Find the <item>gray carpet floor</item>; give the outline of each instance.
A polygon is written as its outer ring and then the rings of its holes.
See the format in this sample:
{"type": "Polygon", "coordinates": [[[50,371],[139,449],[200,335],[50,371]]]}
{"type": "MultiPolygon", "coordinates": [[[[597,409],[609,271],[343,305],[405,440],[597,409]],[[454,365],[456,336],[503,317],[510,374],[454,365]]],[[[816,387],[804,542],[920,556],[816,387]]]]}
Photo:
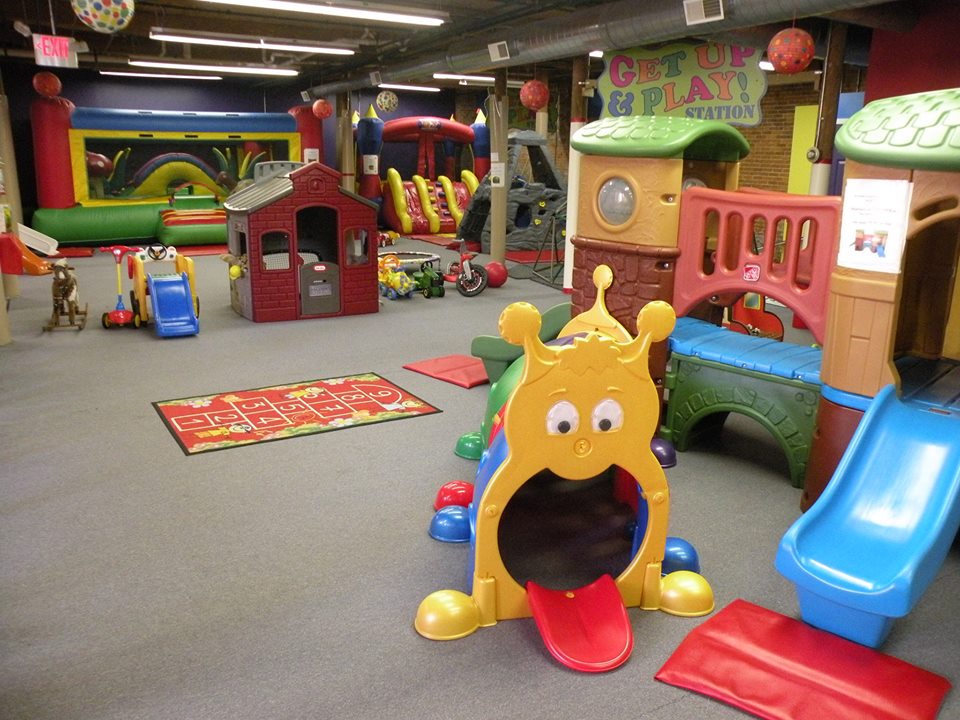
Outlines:
{"type": "MultiPolygon", "coordinates": [[[[0,717],[10,720],[216,720],[577,718],[698,720],[744,717],[725,705],[655,681],[653,675],[700,620],[630,609],[636,645],[630,660],[616,671],[592,676],[569,671],[549,657],[531,620],[506,621],[454,642],[422,639],[411,626],[418,604],[430,591],[464,587],[467,546],[435,543],[427,534],[435,491],[445,480],[472,479],[476,465],[452,453],[458,435],[477,428],[485,406],[487,385],[468,390],[402,369],[406,362],[468,352],[474,335],[496,332],[498,313],[512,300],[525,299],[544,311],[566,297],[543,283],[515,278],[478,296],[386,301],[377,315],[282,323],[252,324],[230,309],[227,268],[217,257],[196,258],[202,329],[194,338],[159,339],[150,329],[102,329],[98,317],[115,304],[116,275],[111,256],[72,259],[91,318],[85,331],[41,332],[50,310],[50,278],[24,277],[9,310],[14,343],[0,348],[0,717]],[[150,405],[154,401],[363,372],[375,371],[443,410],[441,414],[185,457],[150,405]]],[[[670,532],[695,544],[720,608],[738,597],[796,618],[794,588],[772,568],[778,540],[797,515],[800,491],[790,484],[785,460],[771,437],[746,418],[732,417],[721,435],[684,453],[668,474],[673,498],[670,532]]],[[[958,681],[960,677],[960,552],[955,544],[941,573],[912,614],[898,622],[883,651],[958,681]]],[[[960,719],[960,698],[953,690],[939,717],[960,719]]],[[[398,248],[436,252],[434,247],[410,241],[398,248]]]]}

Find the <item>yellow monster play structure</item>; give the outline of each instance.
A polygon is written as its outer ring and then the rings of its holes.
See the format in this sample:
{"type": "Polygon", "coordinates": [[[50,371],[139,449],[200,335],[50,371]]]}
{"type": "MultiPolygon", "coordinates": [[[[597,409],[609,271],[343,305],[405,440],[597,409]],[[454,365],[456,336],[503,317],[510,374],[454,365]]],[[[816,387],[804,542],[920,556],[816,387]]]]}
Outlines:
{"type": "Polygon", "coordinates": [[[440,590],[423,599],[414,624],[420,635],[437,640],[457,639],[502,620],[534,616],[546,646],[558,661],[577,670],[592,672],[611,670],[627,660],[633,647],[632,629],[625,607],[638,607],[687,617],[711,613],[714,604],[712,590],[697,571],[686,568],[668,572],[667,528],[671,497],[665,474],[650,445],[660,413],[656,389],[649,375],[648,354],[651,344],[666,339],[674,325],[674,310],[664,302],[647,303],[635,320],[636,339],[608,313],[602,295],[613,279],[609,268],[600,265],[593,274],[597,292],[594,306],[571,320],[560,334],[575,337],[570,345],[546,346],[538,336],[542,320],[538,310],[527,303],[512,303],[500,316],[501,338],[524,349],[524,369],[478,469],[475,496],[467,511],[456,505],[438,508],[437,518],[451,510],[464,527],[469,519],[471,550],[468,594],[455,590],[440,590]],[[515,576],[500,549],[513,499],[548,473],[560,482],[582,485],[609,476],[612,470],[644,520],[635,522],[633,559],[615,578],[608,572],[585,586],[569,590],[551,590],[531,580],[522,582],[515,576]]]}

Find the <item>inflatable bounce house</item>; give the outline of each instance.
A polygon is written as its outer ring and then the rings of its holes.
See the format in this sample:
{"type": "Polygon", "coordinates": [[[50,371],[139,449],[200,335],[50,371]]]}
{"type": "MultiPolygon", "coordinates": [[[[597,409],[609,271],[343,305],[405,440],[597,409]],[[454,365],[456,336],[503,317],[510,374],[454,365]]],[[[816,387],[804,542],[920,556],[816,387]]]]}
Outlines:
{"type": "Polygon", "coordinates": [[[65,244],[154,241],[176,246],[224,243],[227,237],[222,200],[238,183],[251,178],[255,166],[263,160],[300,160],[302,147],[320,148],[320,123],[307,108],[294,108],[288,113],[226,113],[124,110],[77,107],[59,94],[60,83],[51,73],[39,73],[33,84],[40,94],[30,106],[39,206],[32,219],[33,228],[65,244]]]}
{"type": "Polygon", "coordinates": [[[255,322],[279,321],[378,312],[379,304],[376,246],[377,230],[377,207],[374,203],[342,188],[340,173],[318,162],[312,162],[257,182],[231,195],[224,203],[229,228],[227,260],[230,264],[231,303],[236,312],[255,322]]]}
{"type": "Polygon", "coordinates": [[[381,224],[400,234],[413,235],[455,233],[479,181],[489,171],[489,132],[481,112],[471,127],[453,120],[434,117],[405,117],[382,122],[371,105],[366,116],[358,120],[356,134],[361,171],[359,183],[359,194],[381,204],[381,224]],[[380,174],[380,151],[384,142],[417,143],[417,171],[409,180],[404,180],[396,168],[387,168],[384,180],[380,174]],[[473,150],[473,170],[461,169],[459,181],[452,180],[456,172],[458,146],[470,146],[473,150]],[[438,171],[437,148],[443,158],[443,172],[438,171]]]}
{"type": "MultiPolygon", "coordinates": [[[[713,591],[699,574],[694,552],[682,553],[689,566],[678,568],[668,550],[667,525],[671,498],[664,471],[650,446],[658,421],[660,404],[647,364],[650,345],[666,338],[674,326],[674,312],[667,303],[649,303],[634,320],[639,331],[635,340],[606,310],[602,295],[613,279],[610,269],[602,265],[593,273],[598,295],[594,307],[570,321],[559,333],[569,342],[551,346],[540,341],[541,316],[531,304],[515,302],[500,316],[500,332],[504,341],[523,347],[522,373],[501,412],[488,449],[480,463],[469,506],[440,504],[430,532],[440,540],[468,540],[471,544],[468,593],[442,589],[422,600],[414,624],[420,635],[437,640],[457,639],[500,620],[533,616],[548,649],[559,662],[582,672],[610,671],[627,660],[633,648],[633,633],[625,607],[660,610],[679,616],[700,616],[713,611],[713,591]],[[528,490],[548,482],[574,487],[600,482],[634,508],[632,550],[624,565],[576,589],[549,589],[533,579],[524,578],[510,559],[510,518],[528,490]]],[[[593,534],[601,528],[588,523],[593,534]]]]}

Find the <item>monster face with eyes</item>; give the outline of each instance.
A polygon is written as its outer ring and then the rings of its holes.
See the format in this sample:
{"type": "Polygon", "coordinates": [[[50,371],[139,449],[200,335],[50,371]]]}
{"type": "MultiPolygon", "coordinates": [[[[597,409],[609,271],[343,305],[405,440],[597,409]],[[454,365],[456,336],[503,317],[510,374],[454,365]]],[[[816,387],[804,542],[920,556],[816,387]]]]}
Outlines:
{"type": "MultiPolygon", "coordinates": [[[[538,337],[542,316],[528,303],[513,303],[500,316],[500,335],[507,341],[524,347],[523,373],[502,412],[502,444],[493,443],[479,468],[473,502],[470,506],[472,586],[470,595],[450,590],[435,592],[422,602],[415,625],[420,633],[434,639],[454,639],[502,619],[535,616],[543,634],[544,626],[528,590],[544,591],[533,583],[523,586],[512,577],[501,556],[499,527],[508,503],[527,482],[545,472],[568,482],[586,481],[613,471],[634,479],[647,518],[634,555],[626,568],[609,584],[617,603],[685,615],[707,614],[713,607],[712,593],[700,576],[686,570],[661,578],[669,509],[669,492],[664,471],[649,446],[659,419],[659,397],[649,373],[648,359],[651,343],[667,338],[676,320],[672,307],[663,302],[648,303],[637,317],[638,336],[632,339],[603,306],[603,289],[610,284],[609,270],[600,266],[594,278],[598,288],[597,304],[565,328],[578,334],[570,345],[546,346],[538,337]],[[483,466],[498,463],[492,470],[483,466]]],[[[571,600],[587,587],[562,595],[571,600]]]]}

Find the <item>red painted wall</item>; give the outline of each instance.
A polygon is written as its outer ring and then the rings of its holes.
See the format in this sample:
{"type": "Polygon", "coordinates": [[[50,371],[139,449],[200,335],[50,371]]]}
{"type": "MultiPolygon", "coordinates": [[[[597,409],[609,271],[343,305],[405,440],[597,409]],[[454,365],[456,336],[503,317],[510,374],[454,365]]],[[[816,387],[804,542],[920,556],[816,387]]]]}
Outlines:
{"type": "Polygon", "coordinates": [[[960,9],[955,2],[925,0],[916,3],[920,17],[916,25],[910,32],[900,33],[887,30],[874,30],[865,85],[865,100],[868,101],[925,91],[960,87],[960,64],[957,60],[956,49],[960,33],[960,9]]]}

